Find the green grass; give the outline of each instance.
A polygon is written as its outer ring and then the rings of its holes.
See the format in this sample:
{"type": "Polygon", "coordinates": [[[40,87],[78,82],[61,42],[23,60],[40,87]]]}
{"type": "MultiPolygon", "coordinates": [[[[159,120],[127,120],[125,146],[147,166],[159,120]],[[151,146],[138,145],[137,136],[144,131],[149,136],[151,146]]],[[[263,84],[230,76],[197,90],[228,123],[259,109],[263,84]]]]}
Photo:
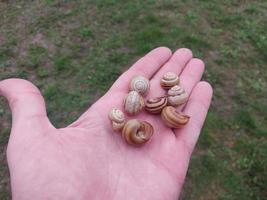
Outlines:
{"type": "Polygon", "coordinates": [[[79,32],[81,37],[84,38],[84,39],[93,37],[93,33],[91,29],[88,27],[82,27],[80,28],[80,32],[79,32]]]}
{"type": "Polygon", "coordinates": [[[44,61],[47,58],[45,58],[47,54],[47,50],[43,47],[36,45],[31,45],[29,48],[28,53],[28,57],[25,59],[29,62],[26,64],[30,67],[36,67],[42,65],[44,61]]]}
{"type": "Polygon", "coordinates": [[[59,73],[62,71],[70,69],[71,65],[71,63],[72,59],[68,56],[66,56],[56,55],[54,59],[54,66],[55,70],[59,73]]]}
{"type": "MultiPolygon", "coordinates": [[[[44,0],[46,1],[4,1],[0,3],[1,16],[0,21],[0,79],[12,77],[18,77],[31,80],[42,90],[47,103],[48,114],[55,127],[63,127],[75,119],[98,98],[103,95],[121,73],[127,69],[135,60],[151,49],[158,46],[167,46],[174,50],[180,47],[190,47],[196,57],[200,57],[206,62],[206,71],[203,78],[213,84],[214,94],[212,106],[193,156],[181,199],[229,200],[236,199],[247,200],[251,199],[262,200],[266,199],[267,161],[266,155],[267,143],[267,96],[266,92],[267,84],[267,70],[266,66],[267,54],[267,18],[266,14],[267,2],[260,0],[239,2],[235,0],[221,1],[217,0],[185,1],[161,1],[151,0],[147,1],[135,0],[131,1],[113,0],[81,1],[78,5],[75,1],[44,0]],[[42,36],[40,40],[36,42],[37,35],[42,36]]],[[[8,139],[8,134],[10,129],[11,117],[7,104],[0,101],[0,153],[4,152],[8,139]]],[[[0,154],[0,180],[4,180],[0,187],[0,199],[9,199],[8,172],[4,154],[0,154]]]]}

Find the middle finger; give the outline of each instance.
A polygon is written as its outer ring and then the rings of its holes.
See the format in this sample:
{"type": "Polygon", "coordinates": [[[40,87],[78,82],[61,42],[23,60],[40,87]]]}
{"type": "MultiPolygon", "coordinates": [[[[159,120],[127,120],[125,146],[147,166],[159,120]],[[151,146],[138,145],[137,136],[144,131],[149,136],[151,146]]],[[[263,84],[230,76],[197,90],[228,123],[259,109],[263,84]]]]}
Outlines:
{"type": "Polygon", "coordinates": [[[184,48],[182,48],[177,50],[166,64],[154,75],[150,81],[151,89],[149,95],[149,97],[156,97],[163,96],[166,92],[165,90],[160,87],[160,81],[163,76],[166,72],[173,72],[179,75],[182,71],[186,65],[192,58],[193,56],[191,50],[184,48]]]}

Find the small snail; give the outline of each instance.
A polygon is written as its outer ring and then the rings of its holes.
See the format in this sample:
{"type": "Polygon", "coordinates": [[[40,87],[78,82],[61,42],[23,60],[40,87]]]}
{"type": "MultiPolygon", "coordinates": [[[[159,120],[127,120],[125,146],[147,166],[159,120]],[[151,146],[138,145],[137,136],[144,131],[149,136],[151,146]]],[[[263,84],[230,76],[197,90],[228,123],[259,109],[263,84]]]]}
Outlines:
{"type": "Polygon", "coordinates": [[[178,84],[179,84],[179,78],[175,73],[171,72],[167,72],[163,77],[161,80],[160,85],[161,83],[162,88],[167,89],[169,89],[174,86],[178,84]]]}
{"type": "Polygon", "coordinates": [[[173,86],[170,90],[169,88],[168,95],[168,104],[172,106],[178,106],[186,102],[187,101],[189,96],[188,95],[184,89],[180,86],[176,85],[177,86],[173,86]]]}
{"type": "Polygon", "coordinates": [[[120,131],[123,127],[125,123],[125,117],[122,111],[118,109],[113,108],[109,113],[109,118],[112,122],[112,126],[114,131],[120,131]]]}
{"type": "Polygon", "coordinates": [[[146,95],[150,87],[150,84],[148,79],[144,77],[139,75],[140,76],[135,76],[131,81],[129,89],[137,92],[141,94],[142,95],[146,95]]]}
{"type": "Polygon", "coordinates": [[[157,98],[152,98],[147,100],[146,102],[145,109],[149,112],[153,114],[155,114],[160,113],[163,108],[167,105],[167,98],[165,97],[159,97],[157,98]]]}
{"type": "Polygon", "coordinates": [[[124,103],[124,107],[126,112],[131,115],[135,115],[136,114],[142,110],[144,106],[144,100],[142,96],[137,92],[136,91],[132,91],[130,92],[129,92],[125,99],[124,103]]]}
{"type": "Polygon", "coordinates": [[[125,125],[122,131],[122,136],[129,144],[136,145],[141,145],[147,142],[152,136],[154,131],[152,125],[145,121],[135,120],[137,119],[131,119],[133,120],[129,120],[125,125]]]}
{"type": "Polygon", "coordinates": [[[161,113],[161,116],[164,122],[168,127],[175,128],[179,128],[188,123],[188,122],[190,118],[189,116],[184,114],[180,112],[177,112],[175,108],[171,106],[168,106],[164,108],[161,113]]]}

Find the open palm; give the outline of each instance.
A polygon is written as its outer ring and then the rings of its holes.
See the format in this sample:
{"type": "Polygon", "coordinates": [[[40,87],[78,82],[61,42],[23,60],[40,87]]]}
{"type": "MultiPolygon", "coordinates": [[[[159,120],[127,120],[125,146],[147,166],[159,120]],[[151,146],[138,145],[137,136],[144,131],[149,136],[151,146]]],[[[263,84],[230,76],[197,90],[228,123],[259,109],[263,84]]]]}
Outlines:
{"type": "Polygon", "coordinates": [[[212,90],[209,84],[200,80],[204,70],[204,65],[202,61],[192,57],[191,51],[187,49],[179,49],[173,55],[168,48],[160,47],[152,51],[135,63],[128,71],[121,75],[108,92],[94,104],[76,121],[67,127],[59,129],[54,128],[47,117],[43,98],[37,88],[27,81],[19,79],[9,79],[0,82],[0,94],[7,98],[12,112],[12,130],[7,151],[7,155],[11,178],[12,194],[13,199],[25,200],[32,199],[82,199],[141,199],[177,199],[180,193],[183,184],[191,154],[197,140],[208,110],[212,94],[212,90]],[[123,140],[120,134],[113,131],[107,116],[111,108],[118,108],[122,110],[123,99],[127,93],[130,80],[134,75],[142,75],[150,79],[151,88],[148,97],[154,97],[161,96],[167,92],[160,88],[160,79],[168,70],[180,74],[181,84],[190,95],[188,103],[181,109],[187,114],[191,116],[189,123],[181,129],[172,130],[164,125],[159,115],[152,115],[145,112],[140,113],[136,118],[145,120],[152,124],[155,130],[152,138],[145,146],[137,147],[130,146],[123,140]]]}

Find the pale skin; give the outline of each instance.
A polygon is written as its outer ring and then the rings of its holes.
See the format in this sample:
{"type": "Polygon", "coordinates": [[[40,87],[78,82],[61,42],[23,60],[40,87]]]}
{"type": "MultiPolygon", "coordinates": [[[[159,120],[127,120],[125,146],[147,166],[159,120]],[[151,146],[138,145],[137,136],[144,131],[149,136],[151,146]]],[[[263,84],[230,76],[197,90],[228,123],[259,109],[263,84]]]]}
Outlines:
{"type": "Polygon", "coordinates": [[[127,71],[120,76],[107,93],[96,102],[79,118],[67,127],[58,129],[53,126],[47,117],[44,100],[40,92],[34,85],[27,81],[19,79],[9,79],[0,81],[0,95],[5,97],[8,101],[12,112],[12,129],[7,150],[7,159],[11,177],[12,199],[17,200],[42,199],[86,200],[90,199],[129,200],[133,199],[146,200],[178,200],[185,178],[191,155],[197,141],[211,101],[212,93],[212,87],[206,82],[200,81],[204,70],[204,63],[200,59],[194,58],[191,51],[185,48],[179,49],[173,53],[168,48],[160,47],[150,52],[138,61],[127,71]],[[159,83],[162,76],[169,70],[180,75],[181,84],[190,95],[189,101],[179,109],[191,117],[189,123],[182,128],[173,130],[165,126],[159,115],[152,115],[144,111],[135,117],[147,121],[153,125],[155,131],[151,140],[142,147],[135,147],[128,144],[123,140],[120,134],[113,131],[107,113],[113,108],[123,109],[123,99],[127,93],[130,80],[134,75],[142,75],[150,79],[151,87],[148,97],[155,97],[164,95],[166,91],[161,88],[159,83]]]}

